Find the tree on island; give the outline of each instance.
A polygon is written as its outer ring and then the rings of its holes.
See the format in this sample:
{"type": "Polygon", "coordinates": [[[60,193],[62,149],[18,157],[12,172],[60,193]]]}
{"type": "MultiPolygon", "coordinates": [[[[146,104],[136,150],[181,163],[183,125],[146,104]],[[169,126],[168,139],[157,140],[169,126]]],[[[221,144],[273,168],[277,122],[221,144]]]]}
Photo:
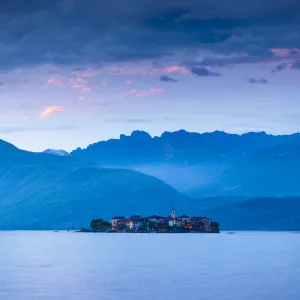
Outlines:
{"type": "Polygon", "coordinates": [[[210,223],[210,227],[214,229],[218,229],[219,231],[220,224],[217,222],[213,221],[210,223]]]}
{"type": "Polygon", "coordinates": [[[108,222],[102,219],[93,219],[90,223],[90,228],[94,231],[100,231],[105,230],[112,225],[108,222]]]}
{"type": "Polygon", "coordinates": [[[152,221],[148,221],[147,226],[149,230],[151,230],[155,229],[156,225],[155,227],[155,222],[152,221]]]}

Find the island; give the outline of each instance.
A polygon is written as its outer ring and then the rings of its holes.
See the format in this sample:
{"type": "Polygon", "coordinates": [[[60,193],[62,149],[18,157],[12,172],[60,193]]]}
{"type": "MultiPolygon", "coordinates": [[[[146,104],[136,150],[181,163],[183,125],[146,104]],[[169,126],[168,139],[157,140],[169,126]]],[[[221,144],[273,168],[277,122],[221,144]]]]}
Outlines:
{"type": "Polygon", "coordinates": [[[176,218],[176,212],[174,206],[173,207],[170,216],[166,217],[155,215],[144,217],[138,215],[134,215],[128,218],[121,216],[115,216],[109,221],[101,219],[93,219],[90,223],[90,229],[82,229],[81,232],[108,232],[113,233],[117,232],[140,233],[192,233],[220,233],[220,227],[218,222],[213,221],[207,217],[199,217],[201,216],[190,217],[186,215],[182,215],[176,218]]]}

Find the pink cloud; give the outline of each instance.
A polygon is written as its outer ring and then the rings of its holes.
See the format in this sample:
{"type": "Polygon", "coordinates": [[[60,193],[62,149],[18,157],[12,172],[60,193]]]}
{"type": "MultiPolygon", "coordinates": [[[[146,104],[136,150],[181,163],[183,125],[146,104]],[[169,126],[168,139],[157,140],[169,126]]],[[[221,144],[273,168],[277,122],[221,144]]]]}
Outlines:
{"type": "Polygon", "coordinates": [[[63,84],[61,80],[57,78],[52,78],[54,77],[50,78],[49,78],[46,83],[45,86],[45,87],[54,86],[63,86],[63,84]]]}
{"type": "Polygon", "coordinates": [[[161,67],[154,67],[150,65],[139,65],[135,66],[128,66],[125,68],[121,68],[117,66],[113,66],[107,69],[108,73],[118,75],[141,75],[145,76],[150,75],[157,75],[165,73],[171,73],[175,72],[184,74],[189,73],[189,72],[188,68],[180,66],[174,65],[165,66],[161,67]]]}
{"type": "Polygon", "coordinates": [[[90,92],[93,90],[91,88],[87,87],[83,87],[82,86],[81,91],[86,92],[90,92]]]}
{"type": "Polygon", "coordinates": [[[151,88],[151,89],[144,91],[146,90],[131,89],[127,91],[121,93],[122,96],[137,96],[135,97],[150,96],[148,95],[163,93],[164,91],[163,89],[159,88],[151,88]]]}
{"type": "Polygon", "coordinates": [[[69,84],[71,87],[71,88],[75,89],[79,89],[84,92],[91,92],[92,90],[91,88],[87,87],[86,87],[84,83],[87,82],[85,79],[79,78],[74,78],[76,79],[71,79],[69,80],[69,84]]]}
{"type": "Polygon", "coordinates": [[[174,65],[175,66],[168,66],[163,68],[162,71],[166,73],[180,72],[181,73],[189,73],[189,70],[185,67],[178,66],[174,65]]]}
{"type": "Polygon", "coordinates": [[[50,106],[48,107],[41,112],[40,116],[41,118],[45,118],[50,117],[53,113],[62,111],[63,110],[61,106],[50,106]]]}
{"type": "Polygon", "coordinates": [[[85,99],[85,98],[81,96],[77,98],[81,101],[84,101],[85,99]]]}
{"type": "Polygon", "coordinates": [[[128,80],[124,83],[128,85],[132,83],[132,80],[128,80]]]}
{"type": "Polygon", "coordinates": [[[136,96],[140,97],[141,96],[147,96],[149,95],[163,93],[164,91],[164,90],[160,88],[152,88],[147,91],[142,91],[136,94],[136,96]]]}
{"type": "Polygon", "coordinates": [[[299,54],[300,53],[300,49],[294,48],[295,49],[281,48],[271,48],[270,51],[274,54],[280,56],[285,56],[289,55],[294,52],[295,54],[299,54]]]}
{"type": "Polygon", "coordinates": [[[103,87],[107,86],[107,81],[103,80],[101,83],[101,84],[103,87]]]}

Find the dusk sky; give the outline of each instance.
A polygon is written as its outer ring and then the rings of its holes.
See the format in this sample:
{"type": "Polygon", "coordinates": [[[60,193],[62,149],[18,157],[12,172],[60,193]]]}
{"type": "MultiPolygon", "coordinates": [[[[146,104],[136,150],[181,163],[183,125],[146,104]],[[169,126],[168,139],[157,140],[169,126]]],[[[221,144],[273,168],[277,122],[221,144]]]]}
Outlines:
{"type": "Polygon", "coordinates": [[[180,129],[201,132],[220,130],[235,133],[254,131],[264,131],[275,134],[298,132],[300,127],[300,0],[254,0],[250,1],[232,0],[88,0],[2,0],[0,10],[0,138],[10,142],[23,149],[39,151],[49,148],[71,150],[95,142],[130,133],[135,129],[144,130],[153,135],[159,135],[164,131],[174,131],[180,129]]]}

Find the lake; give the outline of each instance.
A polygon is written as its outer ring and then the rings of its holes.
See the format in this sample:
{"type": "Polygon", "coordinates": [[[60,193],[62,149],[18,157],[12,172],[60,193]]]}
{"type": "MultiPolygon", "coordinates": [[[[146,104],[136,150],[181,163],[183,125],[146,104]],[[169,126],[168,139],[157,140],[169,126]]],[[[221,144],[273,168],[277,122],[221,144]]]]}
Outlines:
{"type": "Polygon", "coordinates": [[[46,299],[65,300],[146,300],[150,299],[161,300],[200,300],[204,299],[219,300],[298,300],[300,293],[300,233],[258,232],[240,232],[233,234],[102,234],[64,232],[15,231],[11,232],[0,232],[0,300],[42,300],[46,299]]]}

